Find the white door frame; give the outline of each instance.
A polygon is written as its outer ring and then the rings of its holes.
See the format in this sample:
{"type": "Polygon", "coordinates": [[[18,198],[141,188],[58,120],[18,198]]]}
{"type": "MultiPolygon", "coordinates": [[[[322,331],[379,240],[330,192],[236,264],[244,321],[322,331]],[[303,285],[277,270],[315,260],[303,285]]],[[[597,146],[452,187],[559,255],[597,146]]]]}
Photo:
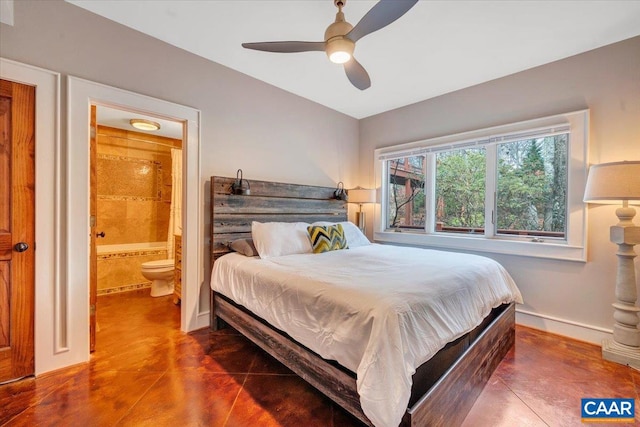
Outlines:
{"type": "Polygon", "coordinates": [[[60,105],[60,74],[52,71],[17,62],[0,57],[0,78],[36,87],[35,162],[36,167],[35,198],[36,211],[35,218],[35,238],[37,249],[35,256],[35,334],[34,338],[35,350],[35,375],[73,364],[67,357],[66,342],[59,334],[61,322],[66,325],[64,306],[60,310],[65,287],[62,277],[61,264],[61,201],[60,170],[61,150],[59,125],[60,105]]]}
{"type": "Polygon", "coordinates": [[[67,242],[66,263],[68,298],[68,336],[74,347],[72,351],[78,355],[78,363],[89,359],[89,238],[90,234],[89,219],[89,122],[91,105],[108,106],[161,117],[183,123],[183,213],[182,217],[183,243],[183,277],[181,311],[181,330],[187,332],[207,326],[209,322],[209,312],[200,312],[200,288],[203,281],[203,198],[204,189],[200,187],[200,111],[195,109],[78,78],[69,76],[67,91],[67,110],[68,132],[66,164],[66,224],[67,242]]]}

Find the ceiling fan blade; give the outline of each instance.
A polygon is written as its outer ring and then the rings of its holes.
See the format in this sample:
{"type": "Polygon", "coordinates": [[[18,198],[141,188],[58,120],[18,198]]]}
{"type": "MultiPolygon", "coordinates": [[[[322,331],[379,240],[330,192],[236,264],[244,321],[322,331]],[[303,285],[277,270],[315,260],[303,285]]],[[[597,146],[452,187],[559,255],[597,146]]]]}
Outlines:
{"type": "Polygon", "coordinates": [[[349,61],[344,64],[344,68],[347,76],[350,82],[357,88],[361,90],[365,90],[371,86],[371,81],[369,76],[367,72],[364,68],[356,59],[352,57],[349,61]]]}
{"type": "Polygon", "coordinates": [[[268,52],[287,53],[291,53],[311,51],[325,51],[325,42],[286,41],[276,41],[274,42],[241,43],[244,48],[268,52]]]}
{"type": "Polygon", "coordinates": [[[348,38],[355,42],[361,38],[382,28],[390,24],[402,16],[414,6],[418,0],[381,0],[375,4],[346,36],[348,38]]]}

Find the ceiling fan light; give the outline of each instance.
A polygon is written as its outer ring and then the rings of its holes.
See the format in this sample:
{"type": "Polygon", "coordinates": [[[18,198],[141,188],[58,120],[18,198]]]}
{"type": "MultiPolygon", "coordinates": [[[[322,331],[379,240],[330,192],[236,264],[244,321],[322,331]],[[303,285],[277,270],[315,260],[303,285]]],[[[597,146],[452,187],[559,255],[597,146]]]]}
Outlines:
{"type": "Polygon", "coordinates": [[[338,64],[342,64],[347,62],[351,59],[351,55],[349,53],[341,51],[337,51],[333,53],[332,53],[329,58],[332,62],[338,64]]]}
{"type": "Polygon", "coordinates": [[[338,64],[342,64],[345,63],[351,59],[354,50],[355,44],[351,40],[341,37],[336,37],[332,39],[327,41],[326,53],[330,60],[331,61],[338,64]]]}
{"type": "Polygon", "coordinates": [[[160,124],[156,122],[150,120],[140,119],[132,119],[131,118],[130,123],[134,128],[141,130],[150,131],[156,131],[160,129],[160,124]]]}

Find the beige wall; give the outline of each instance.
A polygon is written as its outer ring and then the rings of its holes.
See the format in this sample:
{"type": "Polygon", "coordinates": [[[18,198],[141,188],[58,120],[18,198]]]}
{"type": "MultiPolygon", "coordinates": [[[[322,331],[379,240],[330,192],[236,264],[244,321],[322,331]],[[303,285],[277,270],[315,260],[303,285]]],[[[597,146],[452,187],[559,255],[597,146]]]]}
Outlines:
{"type": "MultiPolygon", "coordinates": [[[[640,36],[628,40],[549,64],[361,120],[360,131],[361,183],[373,184],[373,152],[376,148],[494,126],[588,108],[590,112],[590,163],[640,159],[640,36]]],[[[590,340],[602,330],[612,330],[613,310],[609,304],[615,300],[614,291],[616,260],[616,246],[608,241],[609,226],[617,222],[613,207],[605,206],[588,208],[588,263],[536,259],[504,255],[491,256],[505,265],[523,291],[525,303],[521,308],[537,316],[519,316],[518,321],[590,340]]]]}

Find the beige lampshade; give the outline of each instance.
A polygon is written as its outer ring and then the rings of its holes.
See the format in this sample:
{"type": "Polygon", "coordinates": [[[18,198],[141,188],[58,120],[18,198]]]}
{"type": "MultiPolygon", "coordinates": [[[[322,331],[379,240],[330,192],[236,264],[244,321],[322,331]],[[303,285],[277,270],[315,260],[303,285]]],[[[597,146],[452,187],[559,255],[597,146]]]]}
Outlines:
{"type": "Polygon", "coordinates": [[[587,180],[584,197],[584,202],[590,203],[613,204],[619,204],[623,201],[627,201],[631,204],[640,204],[640,161],[625,161],[621,162],[604,163],[591,166],[587,180]]]}
{"type": "Polygon", "coordinates": [[[347,193],[348,195],[348,203],[356,203],[360,204],[369,203],[376,203],[376,189],[367,189],[358,187],[353,189],[349,189],[347,193]]]}

